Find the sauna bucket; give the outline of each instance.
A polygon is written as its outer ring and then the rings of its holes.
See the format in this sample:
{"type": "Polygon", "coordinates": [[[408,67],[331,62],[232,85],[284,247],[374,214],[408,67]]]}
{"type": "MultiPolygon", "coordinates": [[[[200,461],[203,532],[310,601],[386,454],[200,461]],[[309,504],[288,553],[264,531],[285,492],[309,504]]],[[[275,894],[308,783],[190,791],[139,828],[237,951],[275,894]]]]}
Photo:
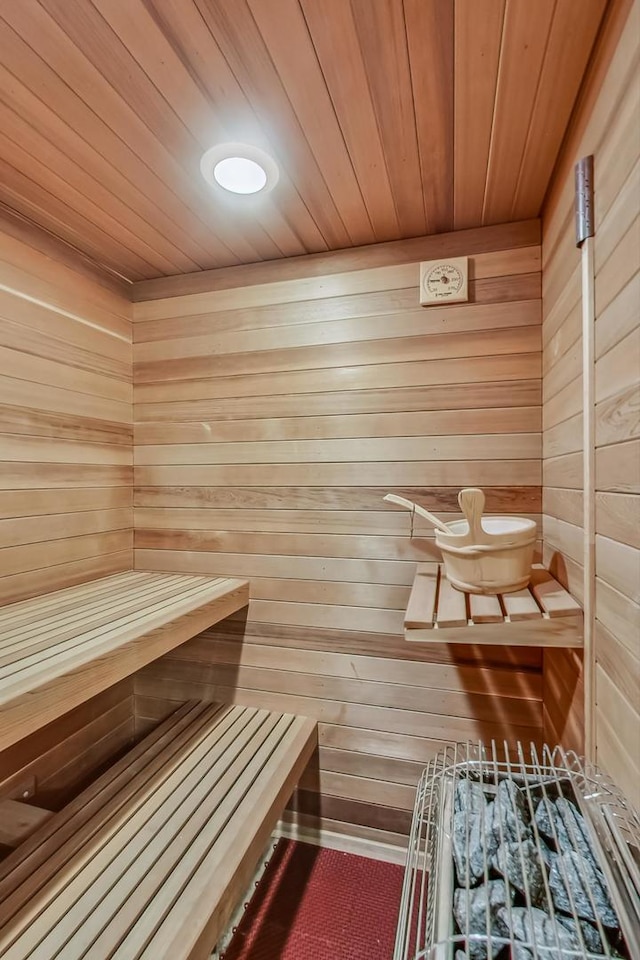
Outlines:
{"type": "Polygon", "coordinates": [[[485,499],[482,490],[467,489],[460,492],[458,500],[466,519],[448,522],[449,533],[436,529],[436,543],[441,550],[447,579],[458,590],[475,594],[495,594],[510,593],[525,588],[530,580],[537,529],[535,521],[526,518],[510,516],[482,516],[485,499]]]}

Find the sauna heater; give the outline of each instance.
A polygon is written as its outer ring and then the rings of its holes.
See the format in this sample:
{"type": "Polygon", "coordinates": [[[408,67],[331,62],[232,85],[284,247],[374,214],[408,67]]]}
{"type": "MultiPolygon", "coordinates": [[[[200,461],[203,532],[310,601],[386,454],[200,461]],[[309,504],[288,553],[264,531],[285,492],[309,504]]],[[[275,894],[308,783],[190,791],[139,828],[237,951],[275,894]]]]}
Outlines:
{"type": "Polygon", "coordinates": [[[626,799],[598,769],[571,752],[555,749],[475,743],[450,746],[431,761],[419,783],[411,830],[394,957],[398,960],[570,960],[610,957],[640,958],[640,819],[626,799]]]}

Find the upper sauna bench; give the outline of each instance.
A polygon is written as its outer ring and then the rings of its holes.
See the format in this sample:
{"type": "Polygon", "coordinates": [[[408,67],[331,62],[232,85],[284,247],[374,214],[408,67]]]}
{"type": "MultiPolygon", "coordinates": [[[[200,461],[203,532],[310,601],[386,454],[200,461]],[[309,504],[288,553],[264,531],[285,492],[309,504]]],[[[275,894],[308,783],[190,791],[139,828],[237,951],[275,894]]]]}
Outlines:
{"type": "Polygon", "coordinates": [[[238,579],[130,571],[0,607],[0,751],[50,722],[246,605],[249,599],[249,582],[238,579]]]}

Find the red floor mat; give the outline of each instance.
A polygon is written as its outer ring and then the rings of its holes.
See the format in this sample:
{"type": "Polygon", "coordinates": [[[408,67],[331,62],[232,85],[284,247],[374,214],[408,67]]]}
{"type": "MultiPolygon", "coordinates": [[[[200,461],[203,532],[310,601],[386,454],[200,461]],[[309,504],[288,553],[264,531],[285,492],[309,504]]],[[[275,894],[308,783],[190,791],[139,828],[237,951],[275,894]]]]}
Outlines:
{"type": "Polygon", "coordinates": [[[223,960],[391,960],[403,875],[403,867],[288,840],[280,840],[263,877],[225,955],[223,960]]]}

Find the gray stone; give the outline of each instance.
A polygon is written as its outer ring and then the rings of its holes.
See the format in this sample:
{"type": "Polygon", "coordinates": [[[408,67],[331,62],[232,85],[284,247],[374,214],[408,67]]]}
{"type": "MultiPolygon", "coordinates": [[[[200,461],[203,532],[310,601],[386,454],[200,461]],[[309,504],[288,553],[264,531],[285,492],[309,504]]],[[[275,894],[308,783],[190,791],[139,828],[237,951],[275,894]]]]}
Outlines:
{"type": "Polygon", "coordinates": [[[567,851],[555,858],[549,873],[549,885],[555,907],[559,910],[572,914],[576,913],[579,918],[595,922],[597,917],[603,925],[611,929],[617,929],[619,925],[616,914],[611,904],[603,875],[593,866],[593,862],[574,851],[567,851]],[[567,885],[571,894],[570,898],[567,885]]]}
{"type": "Polygon", "coordinates": [[[492,826],[493,822],[493,804],[483,805],[475,814],[463,809],[453,815],[453,852],[458,886],[474,886],[484,879],[485,862],[488,863],[497,850],[498,841],[492,826]]]}
{"type": "Polygon", "coordinates": [[[547,840],[552,841],[560,853],[576,850],[584,857],[592,861],[594,868],[598,868],[597,862],[593,853],[591,842],[586,824],[582,815],[574,803],[564,797],[560,797],[555,800],[541,800],[536,809],[535,818],[539,831],[547,840]]]}
{"type": "Polygon", "coordinates": [[[460,931],[466,937],[467,933],[478,935],[481,939],[475,940],[470,937],[467,943],[466,956],[472,960],[486,960],[490,956],[495,958],[505,944],[491,940],[489,954],[489,941],[487,937],[487,928],[496,937],[508,938],[508,928],[499,917],[500,911],[506,907],[508,891],[503,880],[493,880],[474,889],[457,888],[454,892],[454,915],[460,931]]]}
{"type": "Polygon", "coordinates": [[[528,837],[522,843],[510,842],[502,844],[491,861],[492,868],[497,872],[502,874],[524,896],[528,890],[532,905],[541,904],[545,898],[543,868],[540,861],[540,857],[535,845],[528,837]]]}
{"type": "Polygon", "coordinates": [[[458,812],[467,810],[469,815],[479,813],[482,808],[486,806],[486,800],[482,784],[476,781],[465,779],[457,783],[454,796],[454,812],[458,812]]]}
{"type": "Polygon", "coordinates": [[[558,914],[557,919],[565,929],[567,929],[578,943],[580,942],[578,931],[579,927],[586,950],[597,955],[605,954],[605,949],[603,945],[601,937],[596,927],[584,920],[577,921],[572,918],[558,914]]]}
{"type": "Polygon", "coordinates": [[[516,940],[523,944],[512,947],[512,960],[528,960],[536,954],[529,947],[535,945],[540,960],[558,960],[558,947],[562,950],[575,950],[579,945],[579,941],[560,924],[552,919],[543,911],[537,908],[512,907],[509,912],[505,906],[498,911],[498,918],[516,940]]]}
{"type": "Polygon", "coordinates": [[[530,814],[526,798],[522,791],[510,779],[504,779],[499,783],[495,799],[494,831],[497,835],[498,845],[503,842],[515,842],[525,838],[529,835],[530,814]]]}

